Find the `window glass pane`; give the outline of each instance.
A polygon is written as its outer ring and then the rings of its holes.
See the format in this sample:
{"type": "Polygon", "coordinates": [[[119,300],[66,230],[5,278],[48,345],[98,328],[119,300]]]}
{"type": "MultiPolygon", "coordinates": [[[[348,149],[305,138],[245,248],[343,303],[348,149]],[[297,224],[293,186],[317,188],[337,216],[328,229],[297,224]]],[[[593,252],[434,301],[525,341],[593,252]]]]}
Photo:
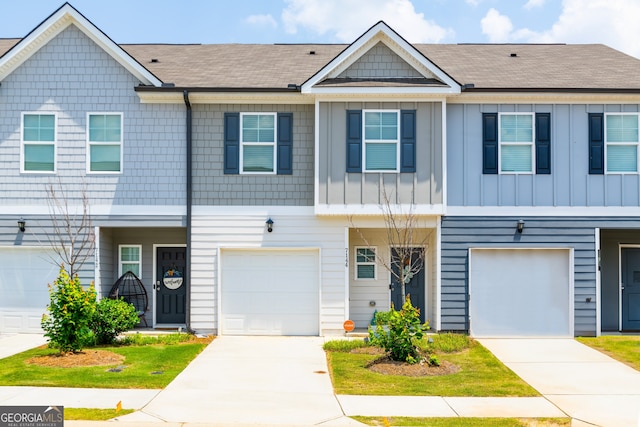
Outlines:
{"type": "Polygon", "coordinates": [[[274,164],[274,145],[243,145],[243,172],[273,172],[274,164]]]}
{"type": "Polygon", "coordinates": [[[243,115],[243,138],[243,142],[269,142],[273,143],[275,140],[275,116],[271,114],[266,115],[243,115]]]}
{"type": "Polygon", "coordinates": [[[375,262],[375,252],[373,249],[367,248],[360,248],[358,249],[357,250],[357,262],[375,262]]]}
{"type": "Polygon", "coordinates": [[[365,140],[396,140],[398,137],[398,114],[395,112],[365,112],[365,140]]]}
{"type": "Polygon", "coordinates": [[[638,142],[638,115],[606,115],[606,136],[607,142],[638,142]]]}
{"type": "Polygon", "coordinates": [[[501,172],[532,172],[532,145],[501,145],[501,172]]]}
{"type": "Polygon", "coordinates": [[[607,145],[607,172],[637,172],[637,145],[607,145]]]}
{"type": "Polygon", "coordinates": [[[120,145],[90,145],[90,171],[105,171],[120,172],[120,145]]]}
{"type": "Polygon", "coordinates": [[[533,124],[532,115],[526,114],[528,115],[501,115],[500,118],[500,138],[501,142],[533,142],[533,124]]]}
{"type": "Polygon", "coordinates": [[[54,171],[54,144],[24,144],[24,171],[54,171]]]}
{"type": "Polygon", "coordinates": [[[140,270],[139,272],[140,265],[136,263],[122,263],[122,272],[123,274],[129,271],[133,272],[139,279],[140,277],[140,270]]]}
{"type": "Polygon", "coordinates": [[[358,265],[357,268],[357,278],[360,279],[374,279],[375,277],[375,266],[373,265],[358,265]]]}
{"type": "Polygon", "coordinates": [[[366,153],[366,170],[370,171],[375,170],[396,170],[397,166],[397,143],[367,143],[365,147],[366,153]]]}
{"type": "Polygon", "coordinates": [[[121,117],[118,115],[89,115],[89,140],[92,142],[121,142],[121,117]]]}
{"type": "Polygon", "coordinates": [[[121,247],[121,261],[138,261],[139,263],[139,256],[140,248],[138,247],[121,247]]]}
{"type": "Polygon", "coordinates": [[[23,141],[48,141],[53,142],[55,139],[55,115],[50,115],[26,114],[23,120],[23,141]]]}

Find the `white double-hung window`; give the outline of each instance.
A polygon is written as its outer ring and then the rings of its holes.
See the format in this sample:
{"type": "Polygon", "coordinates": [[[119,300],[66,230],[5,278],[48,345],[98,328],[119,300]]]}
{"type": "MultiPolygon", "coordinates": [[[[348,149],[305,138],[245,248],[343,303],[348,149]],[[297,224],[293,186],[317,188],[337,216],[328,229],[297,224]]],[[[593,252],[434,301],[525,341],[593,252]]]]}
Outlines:
{"type": "Polygon", "coordinates": [[[122,113],[88,113],[87,120],[88,149],[87,172],[94,173],[118,173],[122,172],[123,152],[122,148],[123,138],[122,113]]]}
{"type": "Polygon", "coordinates": [[[22,132],[21,171],[31,173],[45,173],[56,172],[56,115],[51,113],[22,113],[22,132]]]}
{"type": "Polygon", "coordinates": [[[372,279],[376,279],[376,248],[372,247],[356,247],[356,260],[355,267],[356,279],[361,280],[372,279]]]}
{"type": "Polygon", "coordinates": [[[501,173],[533,173],[533,166],[535,161],[534,138],[535,133],[534,124],[534,113],[499,113],[499,169],[501,173]]]}
{"type": "Polygon", "coordinates": [[[276,174],[276,153],[277,117],[277,113],[241,113],[240,139],[241,143],[240,168],[240,173],[247,173],[276,174]]]}
{"type": "Polygon", "coordinates": [[[617,113],[613,114],[607,113],[605,117],[605,165],[607,173],[638,173],[638,150],[639,144],[638,113],[617,113]]]}
{"type": "Polygon", "coordinates": [[[364,143],[363,156],[364,172],[399,172],[398,163],[400,146],[399,141],[399,122],[400,110],[363,110],[364,143]]]}
{"type": "Polygon", "coordinates": [[[141,276],[141,259],[142,245],[119,245],[119,276],[129,271],[133,272],[139,279],[141,276]]]}

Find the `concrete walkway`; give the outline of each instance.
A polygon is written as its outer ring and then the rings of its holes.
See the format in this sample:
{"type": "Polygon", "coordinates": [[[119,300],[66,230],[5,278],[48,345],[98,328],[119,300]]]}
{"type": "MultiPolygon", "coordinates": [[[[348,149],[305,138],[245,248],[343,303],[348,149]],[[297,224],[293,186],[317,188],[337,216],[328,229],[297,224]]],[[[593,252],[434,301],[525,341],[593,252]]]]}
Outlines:
{"type": "Polygon", "coordinates": [[[590,425],[620,427],[640,427],[640,372],[633,369],[599,352],[572,339],[480,339],[481,344],[487,348],[510,369],[574,419],[574,425],[590,425]]]}
{"type": "MultiPolygon", "coordinates": [[[[640,407],[640,373],[571,339],[485,339],[479,340],[510,368],[545,396],[544,397],[490,398],[419,396],[411,397],[334,395],[322,346],[325,338],[309,337],[224,337],[217,338],[165,390],[117,390],[27,387],[0,387],[0,405],[61,405],[67,407],[114,408],[118,401],[122,401],[123,407],[137,409],[134,413],[117,418],[118,426],[154,426],[162,422],[164,426],[245,425],[301,425],[350,426],[361,425],[348,417],[353,415],[435,417],[561,417],[569,415],[574,418],[574,425],[627,426],[638,427],[638,411],[640,407]]],[[[69,422],[65,425],[74,426],[108,425],[100,422],[69,422]]],[[[14,338],[17,349],[27,344],[21,344],[14,338]]]]}

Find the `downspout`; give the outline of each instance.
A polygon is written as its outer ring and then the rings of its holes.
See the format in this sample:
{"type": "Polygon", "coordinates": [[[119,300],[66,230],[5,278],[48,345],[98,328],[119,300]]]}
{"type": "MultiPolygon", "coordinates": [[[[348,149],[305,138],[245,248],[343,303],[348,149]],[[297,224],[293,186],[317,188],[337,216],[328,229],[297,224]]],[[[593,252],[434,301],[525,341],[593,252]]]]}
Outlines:
{"type": "Polygon", "coordinates": [[[191,290],[191,257],[192,223],[192,108],[189,99],[189,94],[188,90],[184,90],[183,95],[186,108],[186,225],[187,235],[186,258],[187,280],[186,299],[185,303],[186,329],[188,333],[196,333],[191,328],[190,314],[191,290]]]}

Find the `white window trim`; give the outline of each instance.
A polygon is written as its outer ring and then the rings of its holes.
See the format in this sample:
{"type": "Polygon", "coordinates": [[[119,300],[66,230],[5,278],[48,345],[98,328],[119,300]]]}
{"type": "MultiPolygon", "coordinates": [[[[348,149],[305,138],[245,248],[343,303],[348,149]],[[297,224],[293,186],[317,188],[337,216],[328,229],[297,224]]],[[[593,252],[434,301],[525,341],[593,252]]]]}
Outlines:
{"type": "Polygon", "coordinates": [[[354,279],[357,281],[372,281],[377,280],[377,257],[378,251],[377,253],[378,248],[375,246],[356,246],[354,249],[354,261],[355,259],[354,268],[354,279]],[[374,265],[374,278],[358,278],[358,265],[374,265]],[[368,249],[374,251],[374,262],[358,262],[358,249],[368,249]]]}
{"type": "Polygon", "coordinates": [[[124,169],[124,124],[123,113],[119,112],[88,112],[86,115],[86,173],[95,175],[106,174],[113,175],[118,174],[122,174],[124,169]],[[110,142],[90,141],[90,116],[99,116],[104,115],[120,116],[120,139],[119,144],[120,148],[120,171],[91,171],[91,151],[90,149],[92,145],[117,145],[118,143],[110,142]]]}
{"type": "Polygon", "coordinates": [[[400,109],[362,109],[362,169],[363,173],[400,173],[400,144],[401,124],[400,109]],[[376,140],[368,141],[366,138],[366,113],[379,113],[377,112],[388,113],[396,113],[397,117],[397,138],[394,140],[376,140]],[[371,170],[367,169],[366,156],[366,144],[375,144],[378,143],[396,143],[396,166],[395,170],[371,170]]]}
{"type": "Polygon", "coordinates": [[[277,146],[278,126],[277,113],[273,112],[240,112],[240,156],[239,173],[246,175],[273,175],[277,174],[277,146]],[[270,115],[274,117],[274,140],[272,143],[258,142],[244,142],[243,127],[243,116],[259,116],[261,115],[270,115]],[[266,146],[271,144],[273,148],[273,163],[271,172],[257,171],[244,171],[244,146],[266,146]]]}
{"type": "Polygon", "coordinates": [[[535,144],[536,136],[535,112],[500,112],[498,115],[498,169],[498,174],[513,175],[535,175],[536,156],[535,144]],[[529,115],[532,119],[532,142],[502,142],[501,133],[502,115],[529,115]],[[529,145],[531,148],[531,171],[502,171],[502,145],[529,145]]]}
{"type": "MultiPolygon", "coordinates": [[[[118,277],[122,276],[125,272],[123,271],[122,252],[123,248],[138,248],[139,258],[137,263],[139,268],[139,274],[138,278],[142,280],[142,245],[132,244],[123,244],[118,246],[118,277]]],[[[127,264],[136,264],[136,262],[127,262],[127,264]]]]}
{"type": "Polygon", "coordinates": [[[605,174],[609,175],[636,175],[640,173],[640,167],[638,164],[640,161],[640,113],[628,112],[619,112],[615,113],[604,113],[604,126],[603,130],[604,134],[603,136],[604,142],[604,159],[605,174]],[[638,116],[639,130],[639,141],[634,143],[630,142],[613,142],[609,143],[607,140],[607,116],[623,116],[625,115],[633,115],[638,116]],[[636,171],[608,171],[607,153],[609,145],[630,146],[635,145],[637,154],[636,171]]]}
{"type": "Polygon", "coordinates": [[[58,116],[56,112],[40,111],[33,112],[21,112],[20,135],[20,139],[21,143],[20,148],[20,172],[27,174],[53,174],[57,173],[57,144],[58,116]],[[24,141],[24,119],[25,115],[54,115],[54,141],[24,141]],[[53,171],[39,171],[25,170],[24,166],[25,160],[25,145],[33,145],[37,145],[52,144],[54,147],[54,167],[53,171]]]}

